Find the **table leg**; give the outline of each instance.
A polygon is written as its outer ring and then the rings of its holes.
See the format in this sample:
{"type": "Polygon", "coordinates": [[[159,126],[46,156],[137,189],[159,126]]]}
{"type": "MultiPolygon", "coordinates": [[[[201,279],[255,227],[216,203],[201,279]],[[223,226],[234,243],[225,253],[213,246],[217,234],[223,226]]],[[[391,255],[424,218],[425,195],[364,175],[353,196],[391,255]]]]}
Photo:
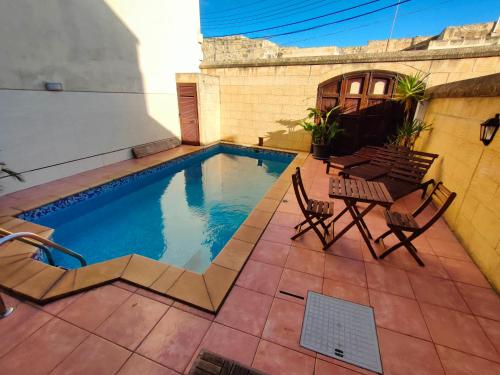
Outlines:
{"type": "MultiPolygon", "coordinates": [[[[361,212],[357,211],[351,212],[353,204],[355,206],[355,200],[352,204],[349,199],[344,199],[346,207],[340,214],[336,216],[334,220],[337,220],[341,215],[348,211],[350,212],[354,220],[347,225],[336,235],[334,234],[333,239],[323,248],[326,249],[329,247],[345,234],[345,233],[355,225],[359,225],[358,221],[361,219],[377,205],[375,203],[371,203],[361,212]],[[358,214],[355,213],[358,212],[358,214]]],[[[361,233],[370,250],[372,255],[375,259],[379,259],[378,258],[368,238],[364,238],[368,235],[361,229],[361,233]]]]}
{"type": "MultiPolygon", "coordinates": [[[[377,255],[372,246],[370,241],[371,235],[365,232],[365,229],[361,223],[362,219],[362,217],[357,209],[354,208],[356,204],[351,204],[353,205],[349,205],[349,211],[354,220],[353,221],[358,228],[371,254],[374,259],[378,259],[377,255]]],[[[366,209],[362,212],[365,213],[366,209]]]]}
{"type": "MultiPolygon", "coordinates": [[[[359,220],[369,238],[371,239],[373,238],[369,230],[369,229],[366,224],[362,217],[360,217],[359,220]]],[[[358,208],[356,204],[353,204],[352,207],[355,211],[358,217],[359,217],[360,213],[358,208]]]]}

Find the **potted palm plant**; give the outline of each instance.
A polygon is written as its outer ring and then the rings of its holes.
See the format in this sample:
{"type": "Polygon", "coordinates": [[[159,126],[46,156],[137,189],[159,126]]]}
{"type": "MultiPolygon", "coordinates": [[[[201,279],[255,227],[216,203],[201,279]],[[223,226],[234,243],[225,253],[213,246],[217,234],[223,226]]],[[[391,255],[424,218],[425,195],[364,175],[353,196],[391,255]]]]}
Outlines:
{"type": "Polygon", "coordinates": [[[398,127],[396,135],[392,139],[391,143],[411,149],[413,149],[416,140],[422,131],[427,131],[431,129],[431,125],[417,119],[411,119],[418,103],[425,100],[425,93],[426,85],[424,80],[427,76],[420,73],[403,76],[399,76],[397,82],[394,100],[399,102],[403,105],[404,113],[403,123],[398,127]]]}
{"type": "Polygon", "coordinates": [[[399,76],[397,80],[396,89],[394,100],[402,103],[404,110],[406,122],[409,120],[416,107],[417,103],[425,99],[424,95],[426,87],[425,80],[427,76],[420,73],[418,73],[411,75],[399,76]]]}
{"type": "Polygon", "coordinates": [[[340,106],[336,106],[327,111],[322,111],[317,108],[307,108],[309,112],[306,119],[300,121],[299,124],[304,130],[311,133],[313,150],[313,157],[317,159],[324,160],[328,159],[330,155],[330,146],[331,142],[337,135],[343,131],[340,127],[338,120],[338,116],[340,113],[340,106]]]}

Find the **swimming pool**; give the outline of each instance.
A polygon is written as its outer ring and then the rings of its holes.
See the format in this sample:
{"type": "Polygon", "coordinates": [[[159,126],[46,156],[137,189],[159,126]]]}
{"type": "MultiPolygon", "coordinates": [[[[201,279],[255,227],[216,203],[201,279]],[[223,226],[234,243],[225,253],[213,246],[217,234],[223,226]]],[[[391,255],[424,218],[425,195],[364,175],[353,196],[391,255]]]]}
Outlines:
{"type": "MultiPolygon", "coordinates": [[[[224,246],[259,201],[292,160],[295,154],[219,144],[195,153],[134,174],[22,214],[20,218],[56,229],[52,240],[82,255],[91,264],[134,253],[198,272],[203,272],[224,246]]],[[[78,267],[80,263],[65,255],[54,252],[55,264],[69,269],[78,267]]]]}

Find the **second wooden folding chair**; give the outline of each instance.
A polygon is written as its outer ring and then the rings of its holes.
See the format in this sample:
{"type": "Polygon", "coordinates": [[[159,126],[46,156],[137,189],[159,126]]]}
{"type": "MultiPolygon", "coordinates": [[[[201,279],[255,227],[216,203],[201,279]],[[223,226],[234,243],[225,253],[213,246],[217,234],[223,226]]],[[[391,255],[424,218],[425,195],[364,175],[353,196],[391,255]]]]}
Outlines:
{"type": "Polygon", "coordinates": [[[375,240],[376,244],[384,238],[393,233],[400,241],[383,252],[379,257],[381,260],[391,253],[401,247],[405,247],[420,266],[426,266],[417,254],[417,250],[411,242],[421,235],[433,225],[444,213],[456,197],[456,193],[449,191],[440,181],[434,188],[431,193],[417,209],[411,213],[403,213],[387,210],[385,213],[386,222],[389,229],[375,240]],[[437,210],[422,226],[417,223],[416,219],[433,201],[437,207],[437,210]],[[410,233],[408,236],[403,232],[410,233]]]}

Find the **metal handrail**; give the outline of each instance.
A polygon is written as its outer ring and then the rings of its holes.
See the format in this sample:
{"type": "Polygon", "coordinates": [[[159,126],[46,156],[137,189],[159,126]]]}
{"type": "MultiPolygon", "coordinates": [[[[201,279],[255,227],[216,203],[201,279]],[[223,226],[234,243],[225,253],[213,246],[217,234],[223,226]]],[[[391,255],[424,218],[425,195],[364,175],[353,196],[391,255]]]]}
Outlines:
{"type": "MultiPolygon", "coordinates": [[[[36,247],[43,251],[50,265],[54,266],[55,264],[53,257],[49,249],[45,246],[34,241],[27,239],[21,238],[16,239],[19,241],[36,247]]],[[[0,228],[0,236],[5,236],[13,234],[13,233],[4,229],[0,228]]]]}
{"type": "Polygon", "coordinates": [[[22,232],[12,233],[3,229],[0,229],[0,234],[6,235],[0,239],[0,246],[10,241],[15,240],[19,240],[30,244],[39,248],[44,248],[48,250],[47,246],[55,249],[69,256],[76,258],[80,262],[81,266],[86,266],[87,264],[84,258],[79,254],[45,238],[38,235],[34,233],[28,232],[22,232]],[[26,238],[36,240],[32,241],[26,240],[26,238]],[[38,244],[37,242],[41,243],[42,245],[38,244]]]}

